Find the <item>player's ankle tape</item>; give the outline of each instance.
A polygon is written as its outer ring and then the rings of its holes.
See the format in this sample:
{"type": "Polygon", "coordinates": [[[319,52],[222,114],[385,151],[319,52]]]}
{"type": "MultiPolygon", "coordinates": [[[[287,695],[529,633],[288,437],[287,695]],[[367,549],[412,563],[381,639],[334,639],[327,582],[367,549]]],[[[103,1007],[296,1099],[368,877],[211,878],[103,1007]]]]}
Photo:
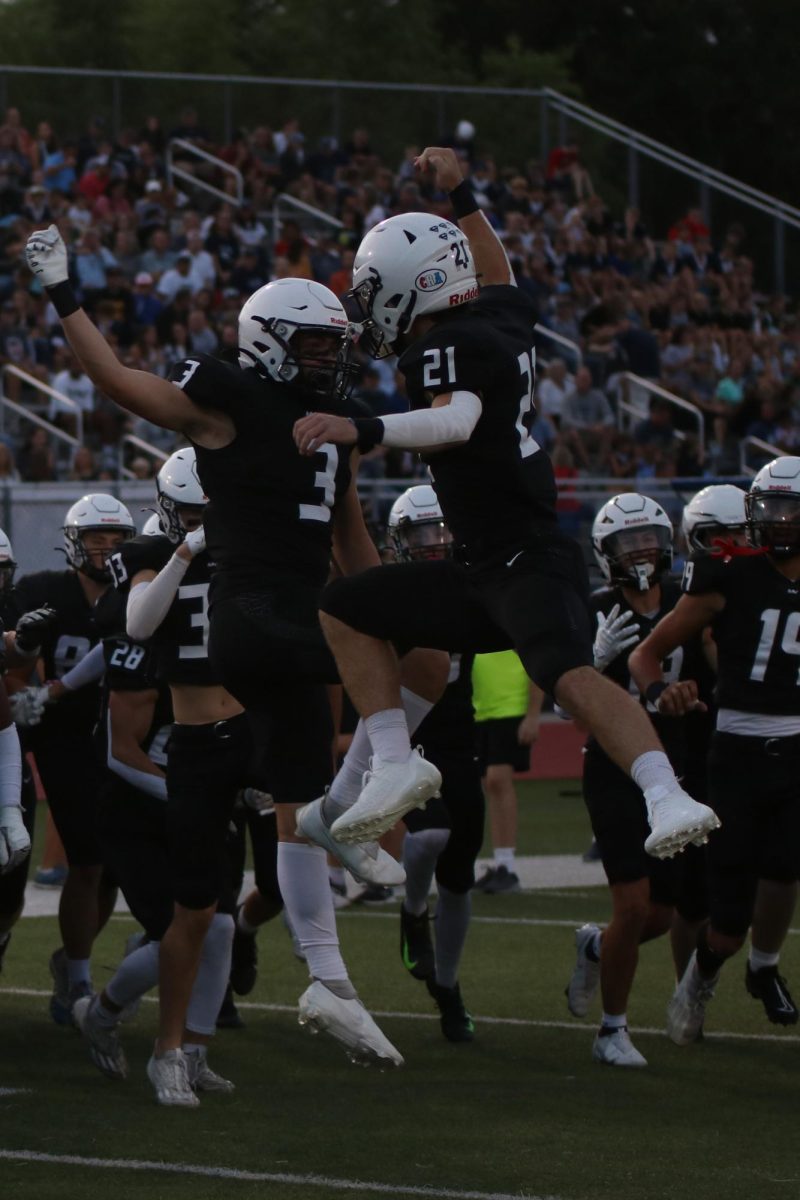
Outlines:
{"type": "Polygon", "coordinates": [[[79,309],[80,305],[68,280],[45,289],[58,315],[62,319],[71,315],[79,309]]]}

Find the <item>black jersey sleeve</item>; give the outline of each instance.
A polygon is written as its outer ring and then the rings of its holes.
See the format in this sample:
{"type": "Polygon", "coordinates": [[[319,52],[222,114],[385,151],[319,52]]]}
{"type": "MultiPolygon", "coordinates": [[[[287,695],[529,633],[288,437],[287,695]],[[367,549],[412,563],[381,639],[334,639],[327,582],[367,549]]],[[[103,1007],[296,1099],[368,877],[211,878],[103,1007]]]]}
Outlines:
{"type": "Polygon", "coordinates": [[[169,380],[186,393],[192,401],[201,407],[209,407],[224,411],[230,408],[231,397],[235,394],[237,379],[240,372],[229,364],[205,354],[199,354],[181,360],[173,365],[169,372],[169,380]]]}
{"type": "Polygon", "coordinates": [[[686,561],[681,582],[681,591],[690,595],[699,595],[715,592],[726,595],[729,587],[732,573],[730,561],[718,555],[696,555],[686,561]]]}
{"type": "Polygon", "coordinates": [[[115,588],[127,593],[132,579],[141,571],[150,570],[159,573],[171,557],[175,548],[170,539],[163,535],[155,536],[141,535],[125,543],[109,557],[109,564],[115,588]]]}
{"type": "Polygon", "coordinates": [[[408,393],[414,407],[419,407],[427,395],[434,396],[460,390],[483,394],[492,378],[492,339],[476,321],[474,330],[468,329],[466,321],[451,324],[445,322],[409,348],[402,356],[399,366],[405,377],[408,393]]]}
{"type": "Polygon", "coordinates": [[[103,644],[105,667],[105,680],[108,691],[143,691],[156,687],[152,656],[147,648],[122,635],[104,637],[103,644]]]}

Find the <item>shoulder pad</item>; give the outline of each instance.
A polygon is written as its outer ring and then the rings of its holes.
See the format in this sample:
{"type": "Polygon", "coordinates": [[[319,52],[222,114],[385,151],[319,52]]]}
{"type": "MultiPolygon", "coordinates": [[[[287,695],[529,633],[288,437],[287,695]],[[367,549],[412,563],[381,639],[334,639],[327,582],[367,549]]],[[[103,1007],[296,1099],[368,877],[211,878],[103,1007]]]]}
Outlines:
{"type": "Polygon", "coordinates": [[[120,549],[109,557],[109,564],[116,588],[127,590],[136,573],[145,570],[152,570],[158,573],[169,560],[175,548],[172,542],[165,535],[153,536],[139,536],[123,544],[120,549]]]}

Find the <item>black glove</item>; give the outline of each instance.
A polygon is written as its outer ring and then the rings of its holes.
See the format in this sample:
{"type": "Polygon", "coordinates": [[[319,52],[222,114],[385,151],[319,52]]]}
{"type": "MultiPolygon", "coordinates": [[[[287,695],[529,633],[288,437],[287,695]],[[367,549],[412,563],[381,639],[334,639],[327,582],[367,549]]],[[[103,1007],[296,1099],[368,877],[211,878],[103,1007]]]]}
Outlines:
{"type": "Polygon", "coordinates": [[[19,618],[15,628],[17,649],[23,654],[32,656],[38,653],[43,639],[56,620],[58,615],[55,609],[46,604],[39,608],[24,614],[19,618]]]}

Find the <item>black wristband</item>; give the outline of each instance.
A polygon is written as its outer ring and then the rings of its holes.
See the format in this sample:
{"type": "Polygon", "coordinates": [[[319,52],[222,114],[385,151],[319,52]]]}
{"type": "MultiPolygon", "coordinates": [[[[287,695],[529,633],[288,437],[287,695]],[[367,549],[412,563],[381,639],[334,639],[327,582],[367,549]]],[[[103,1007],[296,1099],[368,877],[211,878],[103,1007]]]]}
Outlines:
{"type": "Polygon", "coordinates": [[[644,694],[646,701],[656,708],[658,700],[664,691],[667,689],[668,685],[664,680],[652,682],[645,690],[644,694]]]}
{"type": "Polygon", "coordinates": [[[380,418],[373,417],[369,418],[349,418],[356,428],[358,436],[357,447],[361,453],[365,453],[372,449],[382,441],[384,434],[384,423],[380,418]]]}
{"type": "Polygon", "coordinates": [[[467,181],[463,179],[448,195],[455,215],[458,220],[468,216],[479,210],[479,206],[467,181]]]}
{"type": "Polygon", "coordinates": [[[46,292],[58,315],[62,319],[71,315],[79,309],[80,305],[68,280],[66,280],[51,287],[46,287],[46,292]]]}

